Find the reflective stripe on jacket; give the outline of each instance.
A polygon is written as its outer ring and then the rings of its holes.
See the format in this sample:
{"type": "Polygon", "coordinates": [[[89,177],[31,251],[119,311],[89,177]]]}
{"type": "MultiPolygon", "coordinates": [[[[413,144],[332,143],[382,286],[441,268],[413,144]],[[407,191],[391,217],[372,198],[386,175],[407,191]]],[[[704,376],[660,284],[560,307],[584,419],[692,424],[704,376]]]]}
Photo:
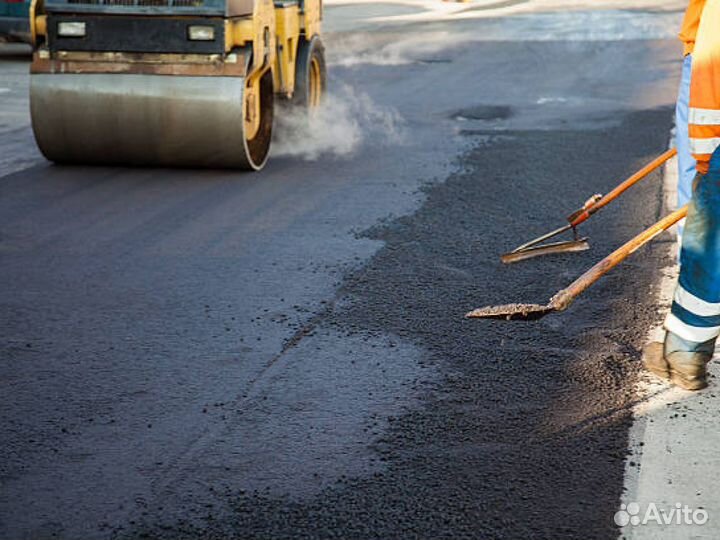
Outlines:
{"type": "Polygon", "coordinates": [[[692,70],[690,96],[689,125],[690,147],[691,151],[698,162],[698,171],[702,174],[707,173],[709,161],[713,153],[720,145],[720,0],[707,0],[702,15],[693,52],[692,70]]]}

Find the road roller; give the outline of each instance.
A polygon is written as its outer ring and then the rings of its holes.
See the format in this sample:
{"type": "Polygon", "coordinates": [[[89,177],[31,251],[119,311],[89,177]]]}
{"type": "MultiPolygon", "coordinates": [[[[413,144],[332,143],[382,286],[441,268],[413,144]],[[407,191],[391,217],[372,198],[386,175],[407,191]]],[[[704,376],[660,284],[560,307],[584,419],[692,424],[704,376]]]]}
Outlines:
{"type": "Polygon", "coordinates": [[[30,71],[30,104],[33,133],[41,152],[52,162],[109,165],[229,168],[259,171],[269,156],[275,112],[299,110],[304,115],[319,106],[326,89],[326,66],[321,36],[322,0],[59,0],[32,0],[30,7],[30,30],[34,50],[30,71]]]}

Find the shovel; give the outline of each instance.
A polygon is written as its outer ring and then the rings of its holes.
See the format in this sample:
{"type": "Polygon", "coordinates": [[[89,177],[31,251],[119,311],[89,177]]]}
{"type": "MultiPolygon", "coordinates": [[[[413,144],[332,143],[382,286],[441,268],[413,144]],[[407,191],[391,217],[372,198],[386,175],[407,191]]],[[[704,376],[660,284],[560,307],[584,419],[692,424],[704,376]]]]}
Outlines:
{"type": "Polygon", "coordinates": [[[605,196],[597,194],[588,199],[581,208],[577,210],[567,217],[568,224],[528,242],[501,256],[502,263],[508,264],[543,255],[555,253],[563,253],[583,251],[589,249],[588,239],[578,237],[576,228],[605,206],[616,199],[631,187],[638,183],[677,154],[677,150],[672,148],[656,158],[621,183],[605,196]],[[573,231],[574,240],[542,244],[546,241],[567,231],[573,231]]]}
{"type": "Polygon", "coordinates": [[[466,318],[481,318],[513,320],[534,320],[539,319],[549,314],[566,310],[575,299],[608,272],[650,241],[685,217],[689,208],[685,205],[656,223],[603,259],[577,279],[570,285],[553,296],[547,305],[529,304],[512,304],[496,306],[492,306],[476,309],[466,314],[466,318]]]}

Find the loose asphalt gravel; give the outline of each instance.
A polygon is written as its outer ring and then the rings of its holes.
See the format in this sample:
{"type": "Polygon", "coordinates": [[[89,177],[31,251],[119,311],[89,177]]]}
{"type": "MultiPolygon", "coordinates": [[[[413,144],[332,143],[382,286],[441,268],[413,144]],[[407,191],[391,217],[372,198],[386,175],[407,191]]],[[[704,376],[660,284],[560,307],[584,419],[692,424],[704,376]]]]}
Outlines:
{"type": "Polygon", "coordinates": [[[386,244],[365,267],[348,275],[338,293],[337,304],[302,331],[315,332],[329,328],[349,336],[394,335],[425,350],[424,367],[440,374],[432,385],[422,385],[422,407],[385,418],[391,427],[372,447],[386,468],[365,479],[342,478],[309,501],[225,488],[222,482],[208,487],[208,500],[223,498],[229,505],[218,520],[212,507],[185,509],[193,519],[158,523],[150,518],[125,537],[206,538],[610,538],[617,534],[613,519],[621,492],[640,350],[649,327],[658,318],[652,303],[656,269],[663,266],[662,249],[646,248],[579,299],[569,312],[531,323],[463,320],[463,312],[478,305],[515,299],[533,301],[547,299],[591,263],[659,218],[661,181],[658,172],[587,226],[593,248],[589,253],[555,256],[506,267],[499,262],[498,253],[560,221],[569,204],[589,194],[577,179],[592,173],[597,188],[605,190],[664,148],[671,125],[671,111],[660,109],[629,114],[618,128],[589,131],[488,133],[491,142],[464,155],[462,172],[427,190],[427,200],[418,212],[363,233],[386,244]]]}
{"type": "MultiPolygon", "coordinates": [[[[0,537],[9,539],[404,538],[609,538],[618,535],[612,518],[620,499],[640,346],[657,315],[653,302],[657,270],[666,264],[657,245],[645,248],[582,296],[568,311],[532,323],[464,320],[464,312],[493,303],[545,302],[589,266],[661,216],[661,180],[658,172],[582,227],[591,238],[592,250],[502,266],[498,255],[564,222],[564,216],[594,193],[606,191],[666,148],[672,121],[671,105],[679,67],[674,41],[547,41],[445,42],[458,28],[445,24],[365,35],[328,35],[328,50],[352,63],[331,58],[331,82],[337,105],[324,133],[330,154],[308,146],[300,156],[276,155],[262,173],[51,166],[36,154],[27,122],[27,59],[5,59],[0,67],[8,82],[0,133],[0,148],[13,157],[0,159],[0,423],[0,537]],[[418,48],[418,35],[433,45],[418,48]],[[343,154],[348,139],[358,147],[343,154]]],[[[522,32],[565,24],[549,15],[520,20],[522,32]]],[[[488,23],[495,33],[513,21],[498,18],[488,23]]],[[[470,36],[485,24],[474,21],[461,27],[470,36]]],[[[611,12],[612,25],[628,22],[611,12]]]]}

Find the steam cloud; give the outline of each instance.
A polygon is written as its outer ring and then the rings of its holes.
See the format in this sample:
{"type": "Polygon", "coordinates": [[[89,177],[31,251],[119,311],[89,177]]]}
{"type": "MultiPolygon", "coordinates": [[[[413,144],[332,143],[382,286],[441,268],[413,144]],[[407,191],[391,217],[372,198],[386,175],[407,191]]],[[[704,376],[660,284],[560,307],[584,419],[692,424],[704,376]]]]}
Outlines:
{"type": "Polygon", "coordinates": [[[393,109],[379,106],[366,93],[359,93],[346,84],[336,84],[324,98],[322,106],[308,114],[306,110],[289,108],[279,109],[276,120],[275,137],[272,149],[273,155],[302,157],[307,160],[315,160],[325,155],[346,156],[353,154],[368,140],[381,144],[402,144],[404,137],[402,120],[398,112],[393,109]]]}
{"type": "Polygon", "coordinates": [[[332,66],[351,67],[365,65],[394,66],[414,63],[420,61],[431,59],[448,48],[457,47],[470,40],[460,33],[440,32],[426,32],[419,35],[411,35],[393,36],[391,41],[382,43],[388,36],[371,38],[364,34],[353,35],[339,40],[330,51],[329,62],[332,66]]]}

